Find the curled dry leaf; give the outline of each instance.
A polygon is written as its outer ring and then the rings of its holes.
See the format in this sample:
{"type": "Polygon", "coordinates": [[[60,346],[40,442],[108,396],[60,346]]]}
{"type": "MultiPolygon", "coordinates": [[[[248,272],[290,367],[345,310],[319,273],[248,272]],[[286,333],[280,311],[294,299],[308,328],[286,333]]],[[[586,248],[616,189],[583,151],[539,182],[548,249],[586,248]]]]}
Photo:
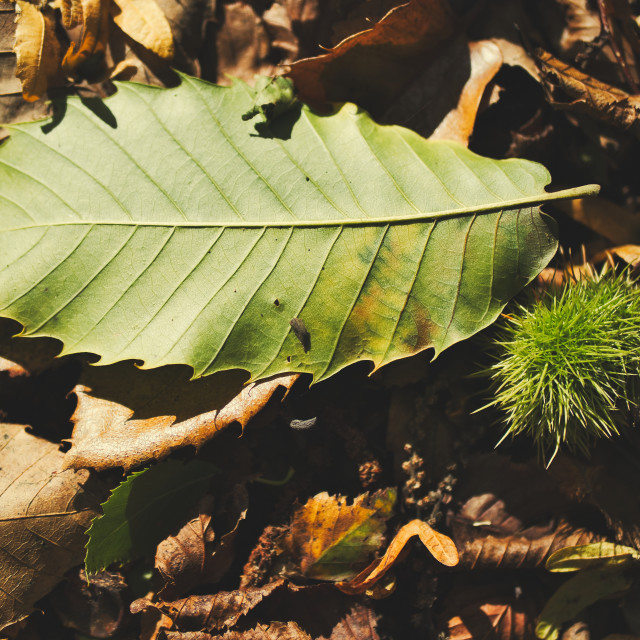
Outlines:
{"type": "Polygon", "coordinates": [[[97,511],[97,499],[82,488],[90,476],[88,471],[61,471],[64,456],[56,445],[28,434],[23,426],[3,424],[0,437],[0,545],[2,552],[0,559],[0,630],[24,618],[32,611],[34,603],[49,592],[62,578],[67,570],[81,562],[84,554],[85,530],[97,511]]]}
{"type": "Polygon", "coordinates": [[[53,10],[49,7],[44,7],[40,10],[33,4],[25,0],[18,0],[17,5],[18,13],[15,44],[14,50],[17,58],[16,74],[22,84],[23,98],[28,101],[35,101],[44,95],[51,80],[58,74],[61,58],[61,48],[55,32],[55,20],[53,10]]]}
{"type": "Polygon", "coordinates": [[[536,615],[539,610],[536,598],[529,594],[526,588],[519,597],[514,592],[514,587],[508,583],[490,587],[470,587],[456,588],[448,595],[446,608],[440,617],[439,627],[445,632],[449,640],[476,640],[480,638],[491,638],[495,640],[530,640],[535,638],[534,629],[536,615]]]}
{"type": "Polygon", "coordinates": [[[488,84],[494,77],[502,65],[503,60],[501,51],[498,45],[489,40],[469,43],[470,61],[471,66],[470,75],[460,94],[457,106],[446,115],[429,138],[433,140],[453,140],[468,146],[482,97],[488,84]]]}
{"type": "Polygon", "coordinates": [[[452,525],[455,539],[459,550],[461,567],[471,569],[495,569],[533,568],[542,566],[549,555],[565,546],[587,544],[596,538],[593,534],[582,529],[574,530],[564,522],[541,529],[536,527],[524,531],[520,534],[496,535],[486,532],[496,530],[490,526],[474,527],[472,523],[453,520],[452,525]]]}
{"type": "Polygon", "coordinates": [[[241,617],[245,615],[276,589],[284,584],[284,580],[276,580],[262,587],[224,592],[208,595],[196,595],[170,602],[154,603],[144,598],[136,600],[131,604],[131,612],[135,614],[148,609],[155,609],[170,617],[176,625],[183,629],[200,630],[214,630],[233,627],[241,617]]]}
{"type": "Polygon", "coordinates": [[[175,370],[139,372],[138,386],[128,390],[120,387],[118,380],[109,380],[108,371],[93,378],[104,382],[103,390],[111,396],[125,398],[128,404],[93,396],[89,388],[79,385],[75,390],[79,403],[72,418],[75,425],[71,440],[72,445],[65,462],[65,468],[93,468],[101,470],[120,466],[127,470],[153,460],[160,460],[176,449],[188,445],[199,448],[217,433],[234,423],[239,423],[242,428],[261,410],[280,387],[288,390],[299,376],[295,375],[278,376],[242,387],[243,378],[236,375],[219,377],[208,382],[186,383],[175,370]],[[173,415],[154,414],[152,408],[172,410],[173,415]],[[168,394],[176,401],[169,404],[163,401],[162,394],[168,394]],[[184,397],[175,397],[175,392],[184,390],[184,397]],[[195,411],[201,411],[208,403],[208,410],[194,415],[195,411]],[[199,396],[204,391],[207,395],[199,396]]]}
{"type": "Polygon", "coordinates": [[[82,32],[79,43],[72,42],[62,61],[62,68],[65,73],[70,73],[77,67],[93,55],[104,51],[108,35],[108,24],[110,0],[81,0],[82,10],[82,32]]]}
{"type": "Polygon", "coordinates": [[[413,78],[423,70],[425,63],[451,36],[454,30],[453,14],[446,0],[412,0],[389,11],[373,28],[350,36],[323,55],[298,61],[292,65],[288,75],[293,80],[300,99],[314,106],[326,109],[329,102],[354,102],[374,113],[385,110],[413,78]]]}
{"type": "Polygon", "coordinates": [[[236,525],[220,537],[220,521],[225,514],[220,514],[218,509],[215,518],[218,540],[212,522],[214,499],[211,495],[203,497],[198,506],[198,515],[181,528],[177,535],[168,537],[158,545],[155,558],[155,566],[166,583],[160,594],[164,600],[174,599],[184,594],[195,586],[204,582],[214,583],[218,581],[229,567],[233,559],[232,554],[233,541],[241,521],[245,519],[247,511],[247,494],[245,488],[237,487],[231,508],[235,513],[229,514],[236,525]]]}
{"type": "Polygon", "coordinates": [[[391,516],[396,497],[396,489],[388,489],[371,494],[364,494],[357,497],[350,506],[344,496],[335,497],[323,492],[308,500],[306,504],[295,512],[283,544],[296,568],[291,572],[312,578],[337,581],[351,578],[382,544],[386,520],[391,516]]]}
{"type": "Polygon", "coordinates": [[[63,26],[67,29],[73,28],[73,27],[82,23],[83,17],[83,11],[82,0],[61,0],[60,6],[63,26]]]}
{"type": "Polygon", "coordinates": [[[598,80],[562,61],[539,48],[536,52],[536,60],[549,95],[551,104],[555,106],[586,114],[612,125],[627,129],[637,121],[640,114],[640,95],[631,95],[622,90],[598,80]]]}
{"type": "Polygon", "coordinates": [[[222,635],[218,635],[214,636],[203,632],[181,632],[165,631],[163,635],[158,637],[158,640],[270,640],[311,640],[311,637],[305,632],[294,622],[282,623],[284,622],[272,622],[268,624],[259,624],[254,628],[244,631],[229,631],[222,635]]]}
{"type": "Polygon", "coordinates": [[[377,618],[372,608],[359,604],[355,604],[340,620],[333,628],[328,638],[321,636],[316,640],[379,640],[379,636],[376,629],[377,625],[377,618]]]}
{"type": "Polygon", "coordinates": [[[146,48],[166,60],[172,60],[174,53],[174,44],[171,29],[167,19],[155,0],[114,0],[110,10],[114,21],[122,31],[146,48]]]}
{"type": "Polygon", "coordinates": [[[417,535],[423,544],[439,562],[447,566],[454,566],[458,564],[458,552],[454,543],[449,537],[432,529],[427,523],[420,520],[413,520],[401,528],[391,542],[383,557],[373,563],[354,578],[347,582],[341,582],[336,585],[341,591],[350,594],[360,594],[372,588],[397,561],[407,542],[413,537],[417,535]]]}

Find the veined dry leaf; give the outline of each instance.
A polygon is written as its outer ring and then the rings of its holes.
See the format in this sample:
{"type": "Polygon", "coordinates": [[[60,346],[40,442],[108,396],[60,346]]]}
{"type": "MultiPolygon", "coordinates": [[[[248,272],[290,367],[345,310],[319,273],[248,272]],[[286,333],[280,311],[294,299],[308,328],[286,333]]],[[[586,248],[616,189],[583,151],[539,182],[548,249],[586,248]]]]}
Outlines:
{"type": "Polygon", "coordinates": [[[231,548],[240,522],[245,519],[247,511],[247,494],[245,489],[241,488],[232,501],[235,509],[235,526],[221,536],[220,513],[216,512],[215,529],[212,520],[214,501],[213,495],[205,496],[198,505],[198,515],[181,528],[175,536],[170,536],[158,544],[155,559],[155,566],[166,584],[158,594],[165,600],[172,600],[178,598],[197,585],[203,582],[216,583],[232,563],[231,548]]]}
{"type": "Polygon", "coordinates": [[[396,489],[388,489],[371,494],[364,494],[357,497],[350,506],[344,496],[335,497],[323,492],[308,500],[306,504],[295,512],[288,532],[283,541],[297,572],[304,576],[319,579],[337,581],[351,578],[382,544],[386,520],[392,515],[396,497],[396,489]]]}
{"type": "Polygon", "coordinates": [[[426,60],[444,44],[453,34],[454,24],[453,14],[446,0],[412,0],[389,11],[373,28],[350,36],[323,55],[298,61],[293,64],[287,75],[291,77],[302,100],[316,107],[326,109],[328,102],[352,101],[373,113],[383,111],[390,105],[397,94],[424,68],[426,60]]]}
{"type": "Polygon", "coordinates": [[[245,615],[285,582],[280,579],[258,588],[251,588],[207,595],[196,595],[170,602],[155,603],[143,598],[134,601],[131,605],[131,613],[138,613],[147,609],[156,609],[168,616],[182,629],[203,630],[214,630],[233,627],[241,617],[245,615]]]}
{"type": "Polygon", "coordinates": [[[71,28],[82,23],[83,19],[83,7],[82,0],[61,0],[60,5],[63,26],[67,29],[71,28]]]}
{"type": "Polygon", "coordinates": [[[486,87],[502,66],[503,60],[500,48],[490,40],[469,43],[471,69],[469,78],[462,89],[456,108],[449,112],[437,127],[429,139],[434,140],[453,140],[467,146],[473,130],[479,106],[486,87]]]}
{"type": "Polygon", "coordinates": [[[160,460],[176,449],[188,445],[199,448],[217,433],[234,423],[239,423],[242,428],[264,407],[275,392],[281,387],[288,391],[299,376],[295,375],[278,376],[242,387],[245,376],[232,375],[222,376],[202,384],[185,383],[183,371],[170,370],[146,372],[137,378],[138,385],[128,393],[118,386],[121,381],[116,378],[111,382],[103,375],[93,376],[94,380],[102,382],[102,389],[110,396],[128,399],[128,406],[117,401],[93,396],[90,389],[81,385],[75,388],[78,404],[72,419],[75,425],[71,441],[72,445],[65,461],[65,468],[93,468],[101,470],[120,466],[127,470],[153,460],[160,460]],[[184,394],[171,403],[162,402],[164,393],[175,397],[176,392],[184,394]],[[154,409],[171,409],[172,415],[153,414],[154,409]],[[179,411],[182,419],[176,419],[179,411]]]}
{"type": "Polygon", "coordinates": [[[61,54],[61,48],[55,32],[55,20],[52,8],[44,7],[40,10],[33,4],[25,0],[18,0],[17,5],[18,13],[15,46],[17,61],[16,74],[22,83],[23,98],[28,101],[36,101],[45,94],[50,80],[57,75],[60,66],[61,54]]]}
{"type": "Polygon", "coordinates": [[[622,90],[598,80],[562,61],[540,48],[536,52],[536,60],[550,96],[551,105],[580,112],[626,130],[637,121],[640,115],[640,95],[631,95],[622,90]]]}
{"type": "Polygon", "coordinates": [[[221,635],[214,636],[203,632],[185,632],[165,631],[162,636],[158,636],[158,640],[273,640],[312,640],[310,636],[305,632],[294,622],[282,623],[284,622],[272,622],[268,624],[259,624],[254,628],[243,631],[229,631],[221,635]]]}
{"type": "Polygon", "coordinates": [[[75,68],[94,54],[104,51],[108,35],[108,20],[111,0],[81,0],[82,10],[82,35],[78,44],[72,42],[62,61],[62,69],[67,73],[71,73],[75,68]]]}
{"type": "Polygon", "coordinates": [[[449,537],[432,529],[427,523],[420,520],[413,520],[401,528],[391,542],[382,558],[374,561],[372,564],[351,580],[347,582],[341,582],[336,585],[341,591],[351,594],[359,594],[371,589],[397,561],[407,542],[413,537],[417,535],[423,544],[439,562],[447,566],[454,566],[458,564],[458,552],[454,543],[449,537]]]}
{"type": "Polygon", "coordinates": [[[60,581],[67,570],[81,562],[84,554],[85,530],[97,511],[97,498],[82,489],[89,476],[89,471],[61,471],[64,456],[56,445],[28,434],[23,426],[5,424],[1,426],[0,469],[0,630],[24,618],[32,611],[34,603],[45,595],[60,581]]]}
{"type": "Polygon", "coordinates": [[[490,526],[474,527],[472,523],[455,519],[452,523],[453,535],[459,550],[461,567],[471,569],[496,569],[532,568],[542,566],[549,555],[564,547],[589,543],[597,537],[593,534],[582,529],[573,530],[565,523],[549,526],[546,533],[538,528],[532,527],[530,531],[525,530],[519,534],[497,535],[486,532],[496,531],[490,526]]]}
{"type": "Polygon", "coordinates": [[[361,604],[355,604],[348,612],[334,627],[329,637],[321,636],[315,640],[379,640],[379,635],[376,630],[377,624],[377,618],[372,608],[361,604]]]}
{"type": "Polygon", "coordinates": [[[493,640],[533,640],[535,636],[534,629],[536,616],[539,610],[536,600],[525,590],[519,597],[514,594],[514,586],[507,585],[457,588],[447,597],[445,612],[440,616],[440,626],[450,640],[475,640],[491,638],[493,640]]]}
{"type": "Polygon", "coordinates": [[[149,50],[166,60],[172,60],[174,53],[174,44],[171,29],[167,19],[155,0],[113,0],[110,10],[115,22],[122,31],[149,50]]]}

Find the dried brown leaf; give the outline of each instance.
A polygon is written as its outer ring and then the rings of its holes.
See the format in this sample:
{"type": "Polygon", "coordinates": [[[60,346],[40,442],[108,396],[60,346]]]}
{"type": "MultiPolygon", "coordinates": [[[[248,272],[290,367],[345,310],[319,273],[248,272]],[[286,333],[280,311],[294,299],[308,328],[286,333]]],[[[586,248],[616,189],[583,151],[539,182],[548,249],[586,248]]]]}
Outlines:
{"type": "Polygon", "coordinates": [[[26,0],[17,0],[18,13],[15,46],[14,48],[17,60],[16,73],[22,84],[22,94],[24,99],[29,102],[37,100],[44,95],[51,79],[57,75],[59,70],[61,57],[61,48],[55,32],[55,20],[53,10],[49,7],[45,7],[41,10],[26,0]]]}
{"type": "Polygon", "coordinates": [[[212,437],[233,423],[239,423],[242,428],[264,407],[279,388],[289,389],[298,377],[297,375],[281,376],[243,386],[244,374],[215,376],[208,380],[190,382],[182,369],[165,367],[160,370],[132,372],[130,366],[123,365],[116,368],[103,367],[103,371],[87,371],[83,380],[91,383],[98,398],[91,394],[91,389],[82,385],[74,389],[79,402],[72,418],[75,425],[65,468],[93,468],[101,470],[120,466],[127,470],[153,460],[160,460],[176,449],[188,445],[199,448],[212,437]]]}
{"type": "Polygon", "coordinates": [[[432,56],[437,55],[439,48],[454,34],[454,17],[446,0],[410,0],[387,13],[374,27],[348,37],[323,55],[298,61],[292,65],[288,75],[292,78],[299,96],[304,101],[318,108],[327,109],[329,102],[352,101],[376,114],[387,109],[396,97],[424,68],[432,56]]]}
{"type": "Polygon", "coordinates": [[[221,635],[213,636],[209,634],[200,632],[174,632],[170,631],[164,632],[164,636],[159,636],[159,640],[163,638],[167,640],[311,640],[311,637],[305,632],[294,622],[282,623],[284,622],[272,622],[268,624],[259,624],[255,628],[244,631],[229,631],[221,635]]]}
{"type": "Polygon", "coordinates": [[[455,591],[447,598],[446,608],[441,617],[442,622],[440,626],[450,640],[477,640],[481,638],[491,638],[497,640],[535,640],[535,619],[539,609],[535,599],[525,593],[519,596],[515,595],[513,587],[509,590],[502,586],[494,587],[469,587],[455,591]]]}
{"type": "Polygon", "coordinates": [[[82,63],[95,54],[104,52],[108,35],[108,20],[111,0],[81,0],[82,8],[82,32],[79,43],[72,42],[62,61],[62,69],[69,74],[82,63]]]}
{"type": "Polygon", "coordinates": [[[294,565],[293,572],[312,578],[336,581],[351,578],[382,544],[386,520],[391,516],[396,497],[396,490],[389,489],[372,494],[364,494],[357,497],[351,506],[343,496],[331,496],[325,491],[308,500],[294,515],[288,532],[283,543],[294,565]]]}
{"type": "Polygon", "coordinates": [[[379,636],[376,629],[377,625],[377,618],[372,608],[357,603],[344,615],[334,627],[329,637],[321,636],[315,640],[379,640],[379,636]]]}
{"type": "Polygon", "coordinates": [[[84,533],[91,520],[98,513],[98,500],[82,488],[89,476],[87,469],[78,472],[61,470],[64,457],[56,445],[28,434],[23,426],[3,424],[1,428],[0,467],[0,546],[2,553],[0,564],[0,629],[25,618],[32,611],[34,603],[49,592],[62,578],[66,571],[83,560],[86,538],[84,533]]]}
{"type": "Polygon", "coordinates": [[[29,372],[23,367],[17,363],[2,357],[0,357],[0,371],[6,375],[10,378],[21,377],[29,377],[29,372]]]}
{"type": "Polygon", "coordinates": [[[338,583],[336,586],[342,591],[349,594],[359,594],[371,589],[398,560],[402,551],[409,540],[417,535],[426,548],[430,551],[436,560],[447,566],[454,566],[458,564],[458,552],[454,543],[449,537],[432,529],[427,523],[420,520],[413,520],[400,529],[389,545],[383,557],[373,563],[350,581],[338,583]]]}
{"type": "Polygon", "coordinates": [[[230,79],[225,76],[236,77],[252,83],[256,75],[271,75],[276,68],[267,59],[270,49],[269,38],[265,25],[249,3],[241,2],[232,2],[223,4],[224,18],[216,39],[218,62],[218,82],[229,83],[230,79]]]}
{"type": "Polygon", "coordinates": [[[473,130],[479,106],[487,84],[491,81],[502,65],[502,55],[498,46],[490,40],[469,43],[469,47],[471,66],[470,75],[461,92],[456,108],[449,112],[437,127],[429,139],[435,140],[453,140],[467,146],[473,130]]]}
{"type": "Polygon", "coordinates": [[[521,534],[501,535],[494,535],[490,526],[474,527],[472,523],[455,520],[452,522],[453,536],[460,554],[460,566],[469,569],[497,569],[534,568],[542,566],[550,554],[563,547],[586,544],[598,539],[595,535],[583,529],[574,530],[565,523],[549,526],[549,533],[541,535],[537,527],[529,531],[524,530],[521,534]]]}
{"type": "Polygon", "coordinates": [[[82,23],[83,19],[83,11],[82,0],[61,0],[60,6],[62,17],[62,24],[67,29],[73,28],[73,27],[82,23]]]}
{"type": "Polygon", "coordinates": [[[196,595],[170,602],[154,603],[144,598],[136,600],[131,604],[131,613],[137,613],[149,609],[156,609],[171,618],[179,628],[197,630],[216,630],[233,627],[241,617],[245,615],[276,589],[284,584],[284,580],[276,580],[262,587],[224,592],[208,595],[196,595]]]}
{"type": "Polygon", "coordinates": [[[631,95],[622,90],[603,82],[560,60],[542,49],[537,49],[536,60],[548,92],[550,101],[553,106],[587,114],[592,117],[623,129],[627,129],[637,121],[640,114],[640,95],[631,95]]]}
{"type": "Polygon", "coordinates": [[[192,519],[174,536],[170,536],[158,545],[155,560],[155,566],[166,584],[159,594],[164,600],[172,600],[184,594],[195,586],[204,582],[214,583],[218,581],[229,567],[233,559],[232,554],[233,541],[241,521],[246,517],[247,507],[247,491],[240,487],[237,491],[231,507],[233,514],[216,513],[215,522],[218,530],[217,537],[212,524],[214,501],[213,496],[205,496],[198,505],[198,515],[192,519]],[[235,523],[232,529],[221,536],[222,527],[220,523],[226,514],[235,523]]]}
{"type": "Polygon", "coordinates": [[[171,60],[174,55],[174,43],[171,28],[167,19],[155,0],[113,0],[110,11],[114,21],[122,31],[146,48],[165,60],[171,60]]]}
{"type": "Polygon", "coordinates": [[[625,245],[614,247],[606,250],[607,253],[614,255],[631,265],[635,267],[640,263],[640,245],[632,244],[625,244],[625,245]]]}

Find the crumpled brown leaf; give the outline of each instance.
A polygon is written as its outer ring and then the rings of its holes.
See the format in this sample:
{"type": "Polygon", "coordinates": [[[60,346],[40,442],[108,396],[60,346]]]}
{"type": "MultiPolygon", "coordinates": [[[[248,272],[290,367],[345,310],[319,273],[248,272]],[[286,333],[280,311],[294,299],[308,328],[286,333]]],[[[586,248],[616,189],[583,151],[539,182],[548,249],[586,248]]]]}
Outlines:
{"type": "Polygon", "coordinates": [[[375,114],[386,110],[399,92],[403,90],[414,77],[421,72],[429,59],[454,33],[454,21],[452,12],[446,0],[411,0],[391,10],[370,29],[353,35],[345,39],[325,54],[295,62],[287,74],[293,81],[300,98],[314,107],[327,110],[329,102],[354,102],[375,114]]]}
{"type": "Polygon", "coordinates": [[[290,573],[298,573],[306,577],[335,581],[348,579],[354,575],[383,542],[385,522],[392,514],[396,496],[395,490],[389,489],[372,494],[362,494],[355,499],[352,505],[348,505],[345,496],[331,496],[325,492],[318,494],[295,512],[289,529],[282,543],[294,566],[290,573]]]}
{"type": "Polygon", "coordinates": [[[163,602],[155,603],[143,598],[134,601],[131,605],[131,612],[135,614],[148,609],[156,609],[171,618],[180,628],[188,630],[215,630],[233,627],[241,617],[245,615],[276,589],[284,585],[284,580],[280,579],[272,582],[262,587],[226,592],[222,591],[215,594],[205,595],[196,595],[170,602],[163,602]]]}
{"type": "Polygon", "coordinates": [[[542,49],[537,49],[536,60],[551,102],[553,106],[585,114],[620,128],[627,129],[637,121],[640,115],[640,95],[632,95],[618,88],[603,82],[560,60],[542,49]]]}
{"type": "Polygon", "coordinates": [[[110,0],[81,0],[82,10],[82,34],[78,43],[72,42],[64,56],[61,65],[64,72],[70,74],[82,63],[95,54],[104,52],[109,32],[109,22],[110,0]]]}
{"type": "Polygon", "coordinates": [[[165,60],[172,60],[174,53],[174,45],[172,33],[167,19],[155,0],[113,0],[110,10],[114,21],[122,31],[144,47],[165,60]]]}
{"type": "Polygon", "coordinates": [[[490,40],[469,43],[470,61],[471,66],[470,75],[460,94],[457,106],[447,114],[430,136],[431,140],[453,140],[467,146],[473,130],[479,106],[488,83],[492,80],[502,65],[503,60],[500,48],[490,40]]]}
{"type": "Polygon", "coordinates": [[[272,622],[268,624],[259,624],[255,628],[244,631],[229,631],[221,635],[214,636],[203,632],[180,632],[166,631],[162,635],[158,636],[158,640],[272,640],[311,640],[311,637],[305,632],[294,622],[282,623],[284,622],[272,622]]]}
{"type": "Polygon", "coordinates": [[[51,80],[58,75],[61,58],[61,47],[55,32],[55,17],[52,9],[46,6],[39,10],[37,6],[25,0],[18,0],[17,5],[19,11],[17,21],[16,37],[14,50],[17,58],[16,74],[22,84],[22,94],[24,99],[29,102],[37,100],[44,95],[51,80]]]}
{"type": "Polygon", "coordinates": [[[597,540],[597,536],[585,529],[572,527],[566,519],[576,508],[559,489],[551,474],[535,465],[517,465],[498,455],[477,456],[467,467],[468,477],[467,486],[461,487],[461,494],[468,496],[460,510],[449,518],[455,542],[460,554],[460,565],[465,568],[478,569],[537,567],[542,566],[550,553],[565,546],[588,543],[597,540]]]}
{"type": "Polygon", "coordinates": [[[86,539],[84,533],[91,520],[98,512],[99,499],[82,488],[90,476],[88,471],[61,471],[64,456],[56,445],[28,434],[23,425],[2,424],[1,428],[0,467],[0,596],[0,630],[24,618],[32,611],[34,603],[46,594],[60,581],[67,570],[82,561],[86,539]]]}
{"type": "Polygon", "coordinates": [[[518,595],[509,583],[489,586],[467,586],[455,588],[448,596],[445,610],[440,617],[441,622],[439,626],[450,640],[476,640],[480,638],[491,638],[497,640],[533,640],[535,636],[535,618],[540,609],[536,597],[529,594],[527,590],[518,595]]]}
{"type": "Polygon", "coordinates": [[[198,515],[185,524],[175,536],[170,536],[158,545],[155,558],[155,566],[166,584],[159,594],[164,600],[172,600],[184,594],[195,586],[204,582],[214,583],[218,581],[229,567],[233,559],[231,554],[233,541],[241,521],[245,519],[247,511],[247,493],[243,487],[238,487],[228,508],[233,514],[226,514],[231,521],[235,521],[233,528],[220,537],[220,532],[224,530],[221,523],[224,515],[216,510],[215,529],[220,539],[216,538],[212,517],[214,510],[214,497],[210,495],[203,497],[198,506],[198,515]]]}
{"type": "Polygon", "coordinates": [[[379,635],[376,630],[377,624],[377,617],[374,612],[373,609],[362,604],[355,604],[339,621],[334,627],[329,637],[321,636],[316,640],[379,640],[379,635]]]}
{"type": "Polygon", "coordinates": [[[127,470],[153,460],[160,460],[176,449],[188,445],[199,448],[217,433],[234,423],[239,423],[242,428],[266,405],[273,394],[282,386],[287,391],[297,379],[297,375],[279,376],[243,387],[244,375],[231,373],[190,382],[183,369],[167,367],[155,370],[131,372],[131,367],[125,365],[112,367],[92,368],[85,373],[83,381],[90,382],[98,397],[92,395],[90,388],[80,385],[74,389],[79,402],[72,418],[75,424],[71,441],[72,446],[66,457],[65,468],[93,468],[101,470],[120,466],[127,470]]]}
{"type": "Polygon", "coordinates": [[[372,588],[398,560],[408,541],[414,536],[418,536],[423,544],[439,562],[447,566],[454,566],[458,564],[458,552],[454,543],[449,537],[432,529],[427,523],[420,520],[412,520],[400,529],[389,545],[383,557],[375,561],[350,581],[337,583],[337,587],[345,593],[352,594],[364,593],[372,588]]]}

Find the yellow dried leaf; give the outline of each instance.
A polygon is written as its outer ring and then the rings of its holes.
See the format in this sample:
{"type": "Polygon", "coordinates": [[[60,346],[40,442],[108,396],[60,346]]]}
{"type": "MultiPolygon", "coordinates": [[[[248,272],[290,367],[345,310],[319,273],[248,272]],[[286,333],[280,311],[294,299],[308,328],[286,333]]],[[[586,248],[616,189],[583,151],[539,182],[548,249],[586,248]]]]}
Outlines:
{"type": "Polygon", "coordinates": [[[60,64],[61,52],[60,45],[55,34],[55,23],[52,10],[46,6],[41,12],[35,5],[23,0],[17,0],[18,11],[16,37],[14,48],[17,60],[16,74],[22,84],[23,98],[28,101],[34,101],[42,97],[46,91],[50,79],[57,74],[60,64]]]}
{"type": "Polygon", "coordinates": [[[174,52],[173,36],[168,22],[163,12],[154,0],[114,0],[111,11],[114,21],[122,31],[149,50],[166,60],[172,59],[174,52]]]}
{"type": "Polygon", "coordinates": [[[108,34],[108,21],[110,0],[81,0],[83,30],[80,42],[76,47],[75,43],[71,44],[62,61],[62,68],[68,74],[88,58],[94,54],[104,50],[108,34]]]}

